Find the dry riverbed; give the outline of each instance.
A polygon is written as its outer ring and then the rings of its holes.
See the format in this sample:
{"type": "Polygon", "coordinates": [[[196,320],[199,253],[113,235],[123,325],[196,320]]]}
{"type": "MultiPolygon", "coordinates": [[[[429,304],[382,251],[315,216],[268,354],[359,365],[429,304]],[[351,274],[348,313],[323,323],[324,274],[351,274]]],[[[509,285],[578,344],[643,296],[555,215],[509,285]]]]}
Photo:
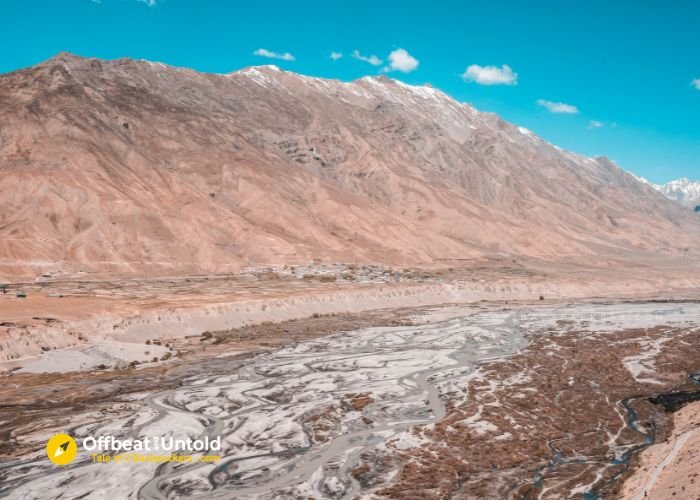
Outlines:
{"type": "Polygon", "coordinates": [[[3,439],[0,491],[18,498],[41,498],[102,493],[115,497],[160,498],[351,498],[355,496],[409,498],[527,498],[617,494],[640,449],[671,432],[663,409],[647,400],[647,396],[696,386],[688,380],[688,374],[700,370],[699,304],[633,304],[454,306],[317,317],[206,333],[177,345],[180,358],[144,368],[56,375],[6,374],[1,387],[3,439]],[[42,454],[47,435],[66,430],[79,438],[86,435],[223,437],[222,462],[215,464],[95,464],[83,455],[67,468],[52,467],[42,454]]]}

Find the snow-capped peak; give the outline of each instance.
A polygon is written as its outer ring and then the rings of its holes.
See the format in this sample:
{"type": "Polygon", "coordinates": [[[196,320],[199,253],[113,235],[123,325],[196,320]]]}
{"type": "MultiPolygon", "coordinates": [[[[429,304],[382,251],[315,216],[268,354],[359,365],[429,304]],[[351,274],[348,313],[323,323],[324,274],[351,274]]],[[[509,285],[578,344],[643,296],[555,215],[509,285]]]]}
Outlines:
{"type": "Polygon", "coordinates": [[[685,178],[681,178],[665,184],[657,185],[652,186],[669,198],[688,206],[694,207],[700,205],[700,181],[695,181],[685,178]]]}
{"type": "Polygon", "coordinates": [[[625,172],[634,178],[638,181],[644,184],[651,186],[653,186],[651,182],[650,182],[645,178],[637,175],[632,172],[629,171],[625,172]]]}
{"type": "Polygon", "coordinates": [[[693,181],[686,178],[682,178],[671,181],[665,184],[654,184],[650,182],[645,178],[628,171],[627,173],[638,181],[655,189],[668,198],[689,207],[694,208],[700,207],[700,181],[693,181]]]}

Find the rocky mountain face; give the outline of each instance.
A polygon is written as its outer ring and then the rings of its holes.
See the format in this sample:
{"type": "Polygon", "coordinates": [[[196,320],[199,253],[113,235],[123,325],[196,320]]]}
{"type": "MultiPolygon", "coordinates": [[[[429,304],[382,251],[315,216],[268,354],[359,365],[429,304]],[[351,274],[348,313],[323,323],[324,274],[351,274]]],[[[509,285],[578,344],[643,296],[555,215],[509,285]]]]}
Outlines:
{"type": "Polygon", "coordinates": [[[269,66],[253,67],[227,74],[206,74],[156,63],[126,59],[106,61],[61,54],[37,66],[0,75],[0,274],[33,274],[46,268],[81,269],[127,275],[235,271],[244,265],[306,262],[310,260],[383,263],[395,265],[430,265],[452,259],[493,258],[596,259],[603,255],[630,260],[641,254],[682,255],[700,247],[700,233],[695,216],[603,158],[592,159],[561,150],[528,131],[464,104],[429,86],[411,86],[383,77],[366,77],[350,83],[303,76],[269,66]]]}
{"type": "Polygon", "coordinates": [[[696,209],[696,211],[700,211],[700,181],[692,181],[686,178],[681,178],[662,185],[654,185],[654,187],[670,199],[677,201],[686,206],[696,209]]]}

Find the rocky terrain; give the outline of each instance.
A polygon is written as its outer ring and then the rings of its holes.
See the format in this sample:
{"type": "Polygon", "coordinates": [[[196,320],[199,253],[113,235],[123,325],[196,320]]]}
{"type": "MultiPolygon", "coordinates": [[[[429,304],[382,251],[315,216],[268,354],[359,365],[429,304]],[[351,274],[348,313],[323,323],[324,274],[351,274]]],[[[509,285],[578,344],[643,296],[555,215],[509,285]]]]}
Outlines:
{"type": "Polygon", "coordinates": [[[608,257],[632,261],[650,255],[685,256],[700,249],[697,218],[603,158],[589,158],[562,151],[528,131],[458,102],[431,86],[411,86],[383,77],[367,77],[350,83],[303,76],[268,66],[247,68],[227,74],[207,74],[145,61],[88,59],[63,53],[41,64],[0,76],[0,275],[34,277],[47,272],[97,271],[103,275],[159,276],[237,271],[248,265],[303,264],[314,258],[327,262],[433,265],[453,259],[526,256],[589,263],[608,257]]]}
{"type": "Polygon", "coordinates": [[[624,485],[621,494],[621,499],[640,500],[646,497],[662,500],[685,498],[700,499],[700,475],[698,471],[700,467],[700,402],[695,402],[678,410],[672,417],[672,427],[666,434],[666,439],[651,446],[642,452],[639,458],[639,467],[624,485]]]}

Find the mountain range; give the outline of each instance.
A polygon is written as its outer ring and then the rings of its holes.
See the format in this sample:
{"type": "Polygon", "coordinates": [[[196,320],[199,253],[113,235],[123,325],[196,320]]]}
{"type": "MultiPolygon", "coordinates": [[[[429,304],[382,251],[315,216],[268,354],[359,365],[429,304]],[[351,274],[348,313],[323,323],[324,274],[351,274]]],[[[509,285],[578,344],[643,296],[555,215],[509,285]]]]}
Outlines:
{"type": "Polygon", "coordinates": [[[692,181],[686,178],[681,178],[665,184],[652,186],[669,198],[677,201],[684,205],[694,208],[700,207],[700,181],[692,181]]]}
{"type": "Polygon", "coordinates": [[[392,265],[431,265],[463,259],[533,259],[592,262],[604,257],[631,261],[645,255],[683,256],[700,249],[700,227],[697,216],[602,157],[590,158],[562,150],[523,128],[459,102],[431,86],[412,86],[382,76],[362,78],[351,82],[309,77],[270,66],[251,67],[226,74],[208,74],[141,60],[123,59],[108,61],[62,53],[46,62],[0,76],[0,274],[31,275],[47,269],[71,272],[78,270],[124,275],[231,272],[248,265],[304,263],[310,260],[382,263],[392,265]]]}

